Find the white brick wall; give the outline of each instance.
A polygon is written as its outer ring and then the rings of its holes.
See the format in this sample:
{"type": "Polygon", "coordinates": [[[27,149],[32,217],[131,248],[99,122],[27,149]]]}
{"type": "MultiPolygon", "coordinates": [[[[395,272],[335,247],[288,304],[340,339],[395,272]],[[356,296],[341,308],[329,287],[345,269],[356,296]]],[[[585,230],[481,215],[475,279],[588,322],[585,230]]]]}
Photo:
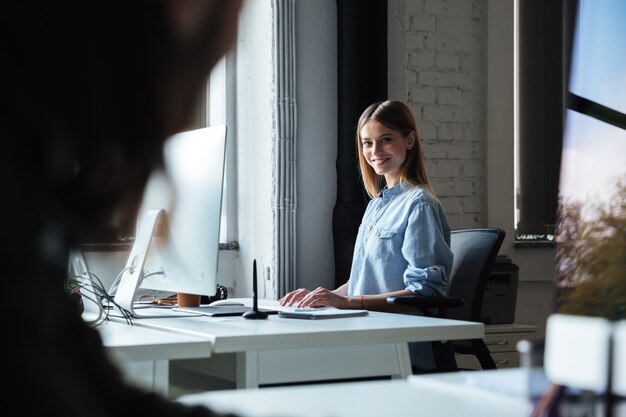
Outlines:
{"type": "Polygon", "coordinates": [[[517,300],[516,322],[539,325],[536,337],[543,338],[546,318],[551,312],[554,299],[551,275],[554,268],[554,253],[550,250],[517,250],[512,247],[513,225],[513,101],[512,87],[513,0],[388,0],[389,10],[389,85],[389,97],[409,102],[416,115],[420,136],[424,142],[428,173],[436,191],[447,211],[452,228],[494,226],[507,228],[507,239],[500,252],[509,255],[520,268],[520,281],[517,300]],[[487,181],[487,119],[490,127],[490,177],[489,188],[487,181]],[[490,37],[489,62],[491,74],[487,80],[487,58],[488,33],[490,37]],[[489,81],[490,111],[487,115],[487,87],[489,81]],[[488,190],[491,211],[487,219],[487,194],[488,190]],[[491,19],[487,33],[487,11],[491,19]]]}
{"type": "Polygon", "coordinates": [[[407,102],[412,108],[417,118],[419,132],[424,144],[428,173],[436,192],[448,214],[452,228],[475,227],[486,226],[486,136],[484,124],[485,79],[484,52],[485,48],[486,0],[390,0],[390,25],[398,25],[396,38],[390,38],[391,42],[402,42],[402,48],[391,44],[389,61],[390,77],[401,73],[400,80],[391,80],[390,85],[399,86],[397,91],[390,91],[390,96],[407,102]]]}

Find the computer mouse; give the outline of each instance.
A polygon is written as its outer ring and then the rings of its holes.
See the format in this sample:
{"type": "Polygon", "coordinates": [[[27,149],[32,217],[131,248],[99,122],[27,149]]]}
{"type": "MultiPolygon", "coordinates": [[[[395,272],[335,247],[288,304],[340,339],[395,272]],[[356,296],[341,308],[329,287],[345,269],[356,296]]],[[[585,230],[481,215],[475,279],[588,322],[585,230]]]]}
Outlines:
{"type": "Polygon", "coordinates": [[[222,300],[216,300],[209,305],[214,306],[244,306],[244,303],[237,301],[226,299],[222,300]]]}

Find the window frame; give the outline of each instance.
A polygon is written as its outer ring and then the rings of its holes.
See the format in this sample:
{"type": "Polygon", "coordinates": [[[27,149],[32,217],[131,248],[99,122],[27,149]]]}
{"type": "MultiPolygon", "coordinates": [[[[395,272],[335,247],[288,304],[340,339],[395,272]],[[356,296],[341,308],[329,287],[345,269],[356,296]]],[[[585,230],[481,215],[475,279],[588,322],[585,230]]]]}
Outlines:
{"type": "Polygon", "coordinates": [[[220,250],[226,250],[238,249],[237,235],[237,210],[236,189],[237,183],[236,160],[236,140],[237,136],[236,121],[236,52],[233,50],[226,54],[216,65],[213,69],[208,80],[205,104],[205,114],[207,126],[226,124],[227,128],[227,140],[222,209],[220,231],[220,250]]]}
{"type": "Polygon", "coordinates": [[[572,3],[568,0],[546,3],[541,0],[516,0],[514,8],[514,107],[514,217],[515,243],[516,247],[554,246],[562,140],[563,134],[567,68],[569,60],[566,29],[568,22],[566,18],[572,3]]]}

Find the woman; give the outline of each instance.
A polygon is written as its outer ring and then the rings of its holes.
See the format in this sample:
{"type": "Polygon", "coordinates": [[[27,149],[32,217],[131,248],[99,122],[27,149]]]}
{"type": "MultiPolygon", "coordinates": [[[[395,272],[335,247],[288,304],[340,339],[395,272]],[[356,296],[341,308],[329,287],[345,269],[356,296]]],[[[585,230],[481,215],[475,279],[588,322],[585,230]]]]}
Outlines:
{"type": "Polygon", "coordinates": [[[417,294],[430,295],[446,295],[453,256],[450,247],[450,230],[445,212],[435,196],[426,174],[422,148],[417,132],[415,119],[409,107],[402,102],[390,100],[370,105],[359,118],[356,138],[360,169],[366,189],[371,198],[363,217],[357,237],[350,276],[346,283],[334,290],[318,288],[313,291],[299,289],[289,293],[280,300],[281,305],[303,307],[331,306],[347,309],[363,309],[385,311],[399,311],[405,308],[387,304],[386,297],[417,294]]]}

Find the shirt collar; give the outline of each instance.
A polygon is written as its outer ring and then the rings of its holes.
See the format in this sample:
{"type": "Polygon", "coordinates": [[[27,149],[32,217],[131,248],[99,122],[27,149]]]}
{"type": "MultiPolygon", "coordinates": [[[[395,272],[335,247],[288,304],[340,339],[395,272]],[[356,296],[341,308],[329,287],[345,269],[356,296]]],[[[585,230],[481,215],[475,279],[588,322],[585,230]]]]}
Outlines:
{"type": "Polygon", "coordinates": [[[409,186],[410,185],[403,183],[405,182],[401,182],[390,188],[386,188],[386,186],[379,195],[382,199],[384,201],[389,201],[390,199],[406,190],[409,186]]]}

